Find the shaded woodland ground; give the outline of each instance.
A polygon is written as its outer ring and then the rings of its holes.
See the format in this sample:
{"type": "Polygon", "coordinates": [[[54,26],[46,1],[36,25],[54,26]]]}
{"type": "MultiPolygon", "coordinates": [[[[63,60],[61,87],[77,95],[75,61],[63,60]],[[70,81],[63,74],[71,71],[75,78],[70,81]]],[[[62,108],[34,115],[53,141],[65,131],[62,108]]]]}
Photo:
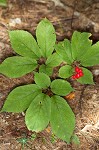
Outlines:
{"type": "MultiPolygon", "coordinates": [[[[8,4],[7,8],[0,7],[0,63],[6,58],[15,54],[11,47],[8,35],[7,30],[22,29],[31,32],[34,37],[35,35],[35,30],[38,23],[41,19],[47,17],[53,24],[55,28],[57,36],[57,41],[60,41],[66,38],[70,39],[72,34],[74,30],[92,32],[92,39],[94,43],[99,41],[99,0],[83,0],[79,1],[73,0],[17,0],[8,0],[8,4]]],[[[85,86],[78,83],[76,81],[72,83],[76,91],[73,98],[68,100],[68,102],[73,110],[76,116],[76,124],[75,133],[79,136],[81,144],[77,146],[73,144],[68,145],[64,142],[58,139],[52,144],[51,131],[50,127],[42,132],[37,134],[35,140],[28,139],[28,146],[25,145],[25,150],[85,150],[99,150],[99,65],[98,65],[90,68],[93,73],[94,77],[95,85],[91,85],[85,86]]],[[[0,116],[0,150],[22,150],[22,145],[16,140],[25,136],[30,139],[32,132],[28,131],[25,125],[24,118],[24,114],[2,113],[0,116]]],[[[33,74],[31,73],[20,78],[14,79],[8,78],[0,74],[0,108],[1,108],[7,96],[12,89],[20,85],[32,83],[33,81],[33,74]]]]}

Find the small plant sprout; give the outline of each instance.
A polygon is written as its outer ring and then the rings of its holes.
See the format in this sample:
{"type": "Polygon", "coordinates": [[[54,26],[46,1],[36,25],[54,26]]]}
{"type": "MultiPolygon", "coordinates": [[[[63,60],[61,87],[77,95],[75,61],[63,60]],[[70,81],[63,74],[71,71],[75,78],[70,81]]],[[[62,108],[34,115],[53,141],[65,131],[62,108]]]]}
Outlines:
{"type": "MultiPolygon", "coordinates": [[[[28,129],[32,131],[39,132],[45,129],[49,124],[51,127],[52,133],[59,138],[69,143],[74,141],[75,143],[79,143],[77,136],[74,134],[75,124],[75,116],[72,110],[66,101],[64,97],[74,91],[74,89],[68,81],[69,77],[73,83],[74,79],[82,84],[94,84],[93,80],[93,76],[91,72],[87,67],[92,66],[99,64],[99,42],[92,45],[92,41],[88,38],[92,35],[89,33],[83,32],[83,33],[76,31],[74,32],[70,42],[68,39],[64,39],[64,41],[56,43],[56,37],[55,30],[53,26],[49,20],[45,18],[45,19],[41,20],[37,27],[36,32],[36,40],[32,35],[26,31],[20,30],[9,31],[9,36],[11,43],[12,47],[16,53],[16,56],[10,57],[4,60],[0,65],[0,73],[11,78],[17,78],[22,76],[31,72],[34,74],[34,83],[28,85],[20,86],[11,91],[7,98],[1,111],[2,112],[12,112],[19,113],[25,111],[25,122],[28,129]],[[57,77],[53,77],[54,72],[54,68],[58,66],[59,70],[57,72],[57,77]]],[[[27,139],[23,138],[24,139],[19,139],[23,146],[27,143],[27,139]]]]}
{"type": "Polygon", "coordinates": [[[32,150],[31,146],[29,146],[31,145],[27,143],[31,140],[32,140],[32,141],[36,139],[36,134],[33,134],[29,137],[24,136],[22,137],[17,139],[18,143],[20,143],[22,148],[22,150],[24,150],[25,147],[28,147],[32,150]]]}
{"type": "Polygon", "coordinates": [[[22,138],[18,138],[17,141],[21,144],[22,148],[22,150],[24,150],[25,144],[27,146],[28,139],[24,137],[22,138]]]}
{"type": "Polygon", "coordinates": [[[30,139],[33,140],[35,140],[37,137],[37,135],[33,133],[34,134],[32,134],[30,139]]]}
{"type": "Polygon", "coordinates": [[[51,143],[55,143],[57,140],[57,136],[56,138],[55,134],[52,133],[51,136],[51,143]]]}

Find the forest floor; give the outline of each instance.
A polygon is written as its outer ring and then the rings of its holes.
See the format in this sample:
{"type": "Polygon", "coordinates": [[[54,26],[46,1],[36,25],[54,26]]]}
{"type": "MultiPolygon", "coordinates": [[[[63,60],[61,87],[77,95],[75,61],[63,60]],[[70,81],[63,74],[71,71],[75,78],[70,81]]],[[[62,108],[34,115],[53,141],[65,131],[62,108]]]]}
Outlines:
{"type": "MultiPolygon", "coordinates": [[[[99,41],[99,0],[87,0],[89,1],[83,0],[81,1],[69,0],[26,0],[8,0],[8,6],[5,8],[0,6],[0,63],[7,57],[15,55],[14,51],[11,47],[7,31],[10,30],[20,29],[28,31],[35,37],[35,30],[38,23],[41,19],[47,17],[53,24],[55,28],[57,36],[57,41],[60,41],[66,38],[70,39],[72,34],[74,30],[83,31],[87,31],[92,33],[92,39],[94,43],[99,41]]],[[[24,138],[27,140],[23,150],[84,150],[99,150],[99,65],[98,65],[91,68],[94,78],[95,85],[89,85],[85,86],[78,83],[76,81],[72,83],[73,87],[76,89],[73,97],[67,100],[72,109],[75,114],[76,118],[76,125],[75,132],[78,136],[80,140],[80,144],[79,146],[72,144],[67,145],[64,141],[57,139],[53,141],[52,135],[50,127],[39,133],[33,133],[26,128],[24,118],[24,113],[19,114],[9,113],[0,113],[0,150],[22,150],[22,143],[20,143],[18,139],[24,138]],[[34,134],[37,137],[33,138],[34,134]]],[[[0,107],[1,109],[7,96],[11,90],[18,86],[31,83],[33,82],[33,74],[31,73],[20,78],[14,79],[9,78],[0,74],[0,107]]]]}

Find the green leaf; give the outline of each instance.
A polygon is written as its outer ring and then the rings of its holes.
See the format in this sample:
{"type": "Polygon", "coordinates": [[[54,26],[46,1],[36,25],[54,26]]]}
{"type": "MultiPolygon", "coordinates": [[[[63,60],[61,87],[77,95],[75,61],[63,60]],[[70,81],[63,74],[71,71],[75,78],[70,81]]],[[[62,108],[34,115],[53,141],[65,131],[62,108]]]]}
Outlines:
{"type": "Polygon", "coordinates": [[[46,62],[46,65],[49,67],[54,67],[59,65],[62,61],[62,60],[57,53],[55,53],[50,56],[48,58],[46,62]]]}
{"type": "Polygon", "coordinates": [[[50,22],[49,20],[45,19],[44,19],[38,24],[37,28],[36,33],[38,44],[41,50],[42,56],[46,58],[49,57],[52,53],[54,49],[54,47],[56,40],[55,30],[53,26],[50,22]]]}
{"type": "Polygon", "coordinates": [[[5,0],[0,0],[0,6],[6,7],[7,5],[7,1],[5,0]]]}
{"type": "Polygon", "coordinates": [[[51,108],[51,104],[50,97],[42,93],[43,94],[39,94],[32,102],[26,112],[26,114],[25,121],[28,128],[30,130],[38,132],[44,130],[48,124],[50,119],[51,108]]]}
{"type": "Polygon", "coordinates": [[[59,69],[59,76],[62,78],[69,78],[73,73],[73,68],[71,66],[67,65],[64,66],[59,69]]]}
{"type": "Polygon", "coordinates": [[[90,47],[85,54],[84,53],[83,58],[82,56],[80,60],[82,65],[85,66],[93,66],[99,64],[99,42],[98,42],[92,46],[91,45],[91,49],[90,47]]]}
{"type": "Polygon", "coordinates": [[[89,59],[81,61],[82,66],[89,67],[87,66],[91,67],[90,66],[98,65],[99,63],[99,56],[97,54],[96,56],[90,57],[89,58],[89,59]]]}
{"type": "Polygon", "coordinates": [[[52,80],[51,87],[52,92],[58,95],[65,96],[71,92],[72,90],[73,92],[73,89],[70,84],[70,83],[64,80],[60,79],[57,79],[53,81],[52,80]]]}
{"type": "Polygon", "coordinates": [[[56,45],[55,46],[56,51],[63,61],[68,62],[66,63],[71,64],[73,61],[72,54],[70,41],[66,39],[62,42],[60,42],[56,45]]]}
{"type": "Polygon", "coordinates": [[[16,53],[17,53],[22,56],[29,57],[34,59],[38,59],[41,55],[40,50],[35,40],[32,35],[28,32],[23,30],[17,30],[13,31],[9,31],[9,34],[12,47],[16,53]]]}
{"type": "Polygon", "coordinates": [[[48,75],[49,76],[51,76],[53,72],[53,69],[54,67],[59,65],[62,61],[59,56],[59,55],[55,53],[50,56],[48,58],[45,64],[44,66],[44,64],[39,67],[39,72],[42,72],[48,75]]]}
{"type": "Polygon", "coordinates": [[[75,31],[72,36],[71,45],[72,51],[72,55],[75,61],[76,60],[80,60],[80,59],[86,52],[91,46],[92,45],[92,41],[88,38],[92,35],[91,34],[86,32],[80,33],[82,32],[75,31]]]}
{"type": "Polygon", "coordinates": [[[93,80],[93,76],[91,72],[87,69],[86,68],[82,68],[84,74],[85,75],[80,78],[76,80],[82,84],[94,84],[93,80]]]}
{"type": "Polygon", "coordinates": [[[43,64],[43,66],[42,64],[39,68],[39,72],[47,74],[49,76],[51,76],[53,72],[53,68],[43,64]]]}
{"type": "Polygon", "coordinates": [[[35,82],[39,87],[44,89],[49,87],[51,83],[50,78],[44,73],[35,73],[34,80],[35,82]]]}
{"type": "Polygon", "coordinates": [[[37,64],[36,60],[32,60],[34,59],[18,56],[13,56],[15,57],[10,57],[4,60],[0,66],[0,73],[1,73],[7,76],[12,78],[16,78],[24,75],[28,73],[33,71],[37,66],[37,64]]]}
{"type": "Polygon", "coordinates": [[[38,85],[32,84],[28,85],[26,85],[15,88],[8,96],[1,111],[4,112],[2,111],[11,112],[18,112],[16,113],[24,111],[28,108],[30,104],[34,99],[41,91],[40,90],[37,86],[38,85]]]}
{"type": "Polygon", "coordinates": [[[74,134],[71,139],[71,142],[76,145],[80,145],[80,141],[77,135],[74,134]]]}
{"type": "Polygon", "coordinates": [[[75,118],[74,114],[69,106],[65,100],[59,96],[53,96],[51,99],[51,118],[50,122],[52,130],[53,133],[59,138],[60,138],[68,143],[70,143],[70,139],[73,133],[75,126],[75,118]]]}

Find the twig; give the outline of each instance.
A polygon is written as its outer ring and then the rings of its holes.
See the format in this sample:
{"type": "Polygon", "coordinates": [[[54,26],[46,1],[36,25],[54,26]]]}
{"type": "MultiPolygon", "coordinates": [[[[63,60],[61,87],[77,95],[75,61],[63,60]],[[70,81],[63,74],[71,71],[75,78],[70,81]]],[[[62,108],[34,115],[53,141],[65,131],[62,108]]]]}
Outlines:
{"type": "Polygon", "coordinates": [[[80,95],[79,101],[79,105],[80,115],[82,118],[82,111],[83,99],[84,92],[86,88],[88,85],[87,83],[86,85],[84,85],[80,95]]]}
{"type": "Polygon", "coordinates": [[[73,6],[74,9],[73,10],[71,22],[71,29],[73,29],[73,21],[75,17],[74,16],[75,9],[78,2],[78,0],[76,0],[74,4],[74,8],[73,6]]]}

